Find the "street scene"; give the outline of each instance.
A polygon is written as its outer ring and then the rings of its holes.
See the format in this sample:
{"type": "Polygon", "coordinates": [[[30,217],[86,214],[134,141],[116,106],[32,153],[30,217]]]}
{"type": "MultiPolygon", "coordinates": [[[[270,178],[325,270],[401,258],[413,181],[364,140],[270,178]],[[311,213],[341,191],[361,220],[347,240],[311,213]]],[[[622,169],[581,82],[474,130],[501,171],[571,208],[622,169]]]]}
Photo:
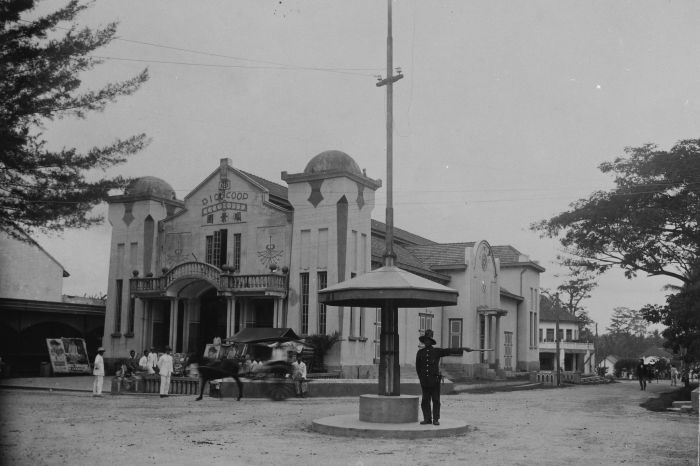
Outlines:
{"type": "Polygon", "coordinates": [[[2,464],[416,464],[617,464],[700,465],[700,222],[700,60],[700,5],[692,2],[537,0],[523,3],[449,0],[213,0],[193,7],[187,0],[92,2],[81,0],[6,0],[0,7],[0,458],[2,464]]]}
{"type": "Polygon", "coordinates": [[[296,399],[279,402],[262,399],[222,399],[207,397],[198,403],[193,396],[175,396],[164,400],[156,396],[129,395],[94,398],[85,392],[0,390],[3,414],[0,421],[3,464],[160,464],[200,464],[205,457],[207,464],[261,465],[282,463],[324,465],[424,465],[433,464],[488,465],[619,465],[697,465],[697,414],[649,411],[639,405],[671,388],[665,383],[651,383],[646,393],[640,390],[635,380],[604,385],[485,393],[467,392],[443,397],[444,417],[465,419],[470,429],[463,435],[443,438],[414,440],[351,438],[318,434],[310,428],[315,418],[357,411],[357,399],[348,397],[296,399]]]}

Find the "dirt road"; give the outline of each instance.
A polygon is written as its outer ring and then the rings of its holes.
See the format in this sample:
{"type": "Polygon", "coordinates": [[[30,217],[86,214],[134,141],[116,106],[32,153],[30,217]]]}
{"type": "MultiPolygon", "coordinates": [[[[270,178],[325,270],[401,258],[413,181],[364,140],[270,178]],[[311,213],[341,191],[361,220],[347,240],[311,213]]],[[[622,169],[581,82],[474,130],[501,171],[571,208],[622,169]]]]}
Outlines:
{"type": "Polygon", "coordinates": [[[647,392],[641,392],[635,383],[624,382],[616,384],[482,394],[466,393],[443,397],[443,418],[464,418],[474,429],[460,437],[419,440],[357,439],[326,436],[311,431],[311,421],[320,417],[358,412],[357,398],[292,399],[279,403],[263,399],[223,400],[208,398],[196,403],[193,396],[161,398],[147,395],[93,397],[85,393],[38,392],[15,390],[0,390],[1,407],[0,438],[3,464],[23,465],[70,464],[118,465],[125,464],[262,464],[307,464],[372,465],[376,464],[571,465],[697,465],[697,415],[647,411],[638,405],[648,398],[670,389],[667,385],[651,384],[647,392]]]}

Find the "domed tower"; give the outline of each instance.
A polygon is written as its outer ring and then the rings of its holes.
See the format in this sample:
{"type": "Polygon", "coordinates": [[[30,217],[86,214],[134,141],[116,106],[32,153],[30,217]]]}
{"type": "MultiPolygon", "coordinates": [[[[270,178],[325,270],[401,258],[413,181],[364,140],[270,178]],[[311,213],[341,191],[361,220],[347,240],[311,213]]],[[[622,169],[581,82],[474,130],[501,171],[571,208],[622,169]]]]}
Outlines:
{"type": "Polygon", "coordinates": [[[351,156],[338,150],[330,150],[318,154],[309,161],[303,173],[295,174],[282,173],[282,179],[288,183],[288,198],[294,209],[292,250],[290,270],[289,325],[300,330],[301,334],[329,333],[335,330],[342,330],[344,317],[335,315],[327,317],[340,320],[327,321],[324,314],[318,312],[317,295],[318,290],[371,270],[371,213],[374,206],[375,191],[381,186],[381,181],[368,178],[351,156]]]}
{"type": "Polygon", "coordinates": [[[157,177],[147,176],[132,180],[125,189],[123,195],[110,196],[108,200],[108,219],[112,229],[110,249],[109,279],[107,289],[107,298],[103,345],[107,349],[106,359],[125,357],[130,349],[143,350],[138,347],[134,348],[133,335],[141,335],[140,318],[136,314],[144,311],[140,309],[135,309],[134,302],[130,299],[129,280],[136,272],[140,276],[159,275],[157,259],[158,231],[158,222],[173,214],[184,206],[183,202],[176,199],[175,192],[169,183],[157,177]]]}

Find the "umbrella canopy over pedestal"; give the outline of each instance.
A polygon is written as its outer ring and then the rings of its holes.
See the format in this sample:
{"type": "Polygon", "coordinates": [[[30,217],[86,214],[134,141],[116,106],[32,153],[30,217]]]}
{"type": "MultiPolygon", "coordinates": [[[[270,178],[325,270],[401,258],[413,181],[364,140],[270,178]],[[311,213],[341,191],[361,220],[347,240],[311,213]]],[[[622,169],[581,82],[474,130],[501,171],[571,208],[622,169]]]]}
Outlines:
{"type": "Polygon", "coordinates": [[[385,266],[346,281],[342,282],[319,291],[319,301],[326,305],[361,307],[382,307],[388,299],[401,308],[428,307],[457,305],[458,295],[457,291],[401,269],[395,266],[385,266]]]}
{"type": "Polygon", "coordinates": [[[327,305],[358,307],[381,307],[381,322],[379,380],[379,395],[400,396],[399,342],[398,327],[398,308],[419,308],[456,305],[458,300],[458,291],[423,278],[392,265],[385,266],[349,280],[342,282],[319,291],[319,301],[327,305]]]}

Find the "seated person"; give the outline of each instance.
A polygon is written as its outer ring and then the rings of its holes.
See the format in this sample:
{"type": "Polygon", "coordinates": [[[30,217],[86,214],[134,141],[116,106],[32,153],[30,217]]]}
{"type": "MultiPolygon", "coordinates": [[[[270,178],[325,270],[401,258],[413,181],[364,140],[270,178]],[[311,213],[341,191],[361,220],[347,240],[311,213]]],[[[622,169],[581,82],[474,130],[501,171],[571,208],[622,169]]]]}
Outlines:
{"type": "Polygon", "coordinates": [[[135,355],[135,351],[131,349],[129,358],[126,359],[123,364],[125,369],[124,374],[126,377],[130,377],[134,375],[139,369],[139,365],[135,355]]]}

